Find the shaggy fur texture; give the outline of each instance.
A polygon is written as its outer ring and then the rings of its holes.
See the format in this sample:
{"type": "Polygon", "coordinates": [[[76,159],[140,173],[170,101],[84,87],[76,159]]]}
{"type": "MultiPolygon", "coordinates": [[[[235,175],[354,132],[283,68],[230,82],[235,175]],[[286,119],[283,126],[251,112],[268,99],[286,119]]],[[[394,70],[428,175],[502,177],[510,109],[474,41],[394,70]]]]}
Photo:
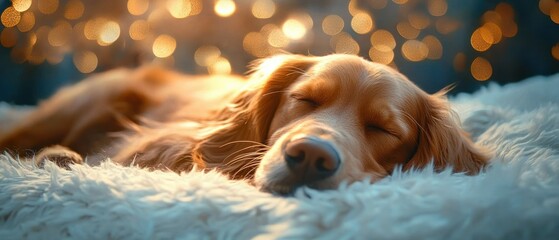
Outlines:
{"type": "Polygon", "coordinates": [[[475,140],[495,150],[496,156],[487,172],[474,176],[452,174],[449,170],[437,173],[428,168],[421,171],[404,173],[400,171],[374,184],[364,181],[342,186],[338,190],[320,191],[302,188],[291,198],[277,197],[259,191],[243,181],[232,181],[216,172],[201,173],[196,171],[179,175],[171,172],[149,171],[132,167],[124,167],[108,162],[96,167],[83,165],[73,166],[70,172],[49,162],[41,169],[2,156],[0,160],[0,239],[58,239],[62,238],[85,239],[167,239],[172,238],[195,239],[312,239],[357,239],[362,238],[385,239],[553,239],[559,236],[559,96],[556,92],[559,87],[559,74],[548,78],[536,78],[502,87],[493,85],[472,95],[460,95],[453,101],[466,129],[473,133],[475,140]]]}

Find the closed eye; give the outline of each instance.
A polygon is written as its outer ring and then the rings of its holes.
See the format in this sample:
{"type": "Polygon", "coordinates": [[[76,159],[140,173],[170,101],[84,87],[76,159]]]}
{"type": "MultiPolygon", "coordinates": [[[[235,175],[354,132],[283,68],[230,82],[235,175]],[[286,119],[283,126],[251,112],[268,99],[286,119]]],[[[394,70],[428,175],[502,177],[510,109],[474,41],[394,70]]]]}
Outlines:
{"type": "Polygon", "coordinates": [[[374,132],[378,132],[386,134],[388,134],[397,138],[399,138],[399,135],[395,132],[386,128],[380,127],[379,125],[375,124],[367,124],[366,127],[366,131],[369,133],[374,132]]]}
{"type": "Polygon", "coordinates": [[[303,96],[304,95],[296,94],[292,94],[291,97],[292,98],[300,102],[302,102],[309,105],[313,107],[317,107],[320,106],[320,103],[317,101],[311,98],[303,96]]]}

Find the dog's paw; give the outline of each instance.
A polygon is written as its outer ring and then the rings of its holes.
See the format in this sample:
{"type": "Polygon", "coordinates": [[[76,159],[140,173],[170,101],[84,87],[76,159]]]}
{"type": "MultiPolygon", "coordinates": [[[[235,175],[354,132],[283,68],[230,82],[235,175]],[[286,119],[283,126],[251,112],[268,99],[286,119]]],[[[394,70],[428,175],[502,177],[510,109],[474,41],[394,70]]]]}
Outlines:
{"type": "Polygon", "coordinates": [[[77,153],[65,147],[58,145],[42,149],[35,157],[35,162],[39,167],[43,167],[46,160],[56,163],[59,166],[69,170],[69,166],[72,164],[81,164],[84,162],[82,157],[77,153]]]}

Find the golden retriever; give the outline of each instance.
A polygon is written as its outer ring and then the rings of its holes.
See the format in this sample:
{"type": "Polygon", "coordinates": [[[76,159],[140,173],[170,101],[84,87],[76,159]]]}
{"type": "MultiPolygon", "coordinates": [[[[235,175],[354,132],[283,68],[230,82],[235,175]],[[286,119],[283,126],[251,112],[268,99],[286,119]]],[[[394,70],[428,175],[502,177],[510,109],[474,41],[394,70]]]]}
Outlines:
{"type": "Polygon", "coordinates": [[[323,189],[336,188],[342,181],[351,182],[367,178],[375,181],[388,175],[400,165],[404,170],[423,167],[432,162],[437,171],[450,166],[456,172],[476,174],[485,166],[489,157],[484,150],[473,144],[451,113],[443,92],[432,95],[427,94],[394,69],[350,55],[335,54],[321,57],[293,55],[278,55],[257,62],[247,80],[234,76],[189,76],[150,67],[134,70],[115,70],[99,74],[62,90],[42,104],[22,122],[0,137],[0,148],[19,152],[29,149],[36,151],[54,145],[65,146],[46,149],[39,158],[48,158],[62,165],[82,161],[80,156],[87,156],[90,164],[106,157],[125,165],[132,164],[151,169],[169,169],[175,171],[186,171],[192,169],[218,169],[234,179],[251,179],[257,187],[265,191],[287,194],[302,186],[323,189]]]}

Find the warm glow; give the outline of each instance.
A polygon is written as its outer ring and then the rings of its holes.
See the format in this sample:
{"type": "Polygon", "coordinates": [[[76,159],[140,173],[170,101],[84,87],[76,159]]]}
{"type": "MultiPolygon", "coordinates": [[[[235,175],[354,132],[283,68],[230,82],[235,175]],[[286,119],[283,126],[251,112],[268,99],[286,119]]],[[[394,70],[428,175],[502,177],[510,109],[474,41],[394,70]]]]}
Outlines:
{"type": "Polygon", "coordinates": [[[51,46],[53,46],[57,47],[65,45],[69,40],[71,36],[72,30],[72,26],[67,22],[58,22],[57,25],[52,28],[48,33],[48,41],[51,46]]]}
{"type": "Polygon", "coordinates": [[[276,6],[274,2],[271,0],[258,0],[253,3],[252,8],[252,13],[256,18],[263,19],[267,19],[273,16],[276,10],[276,6]]]}
{"type": "Polygon", "coordinates": [[[93,52],[89,51],[85,51],[81,52],[78,52],[74,54],[73,58],[73,62],[77,69],[82,73],[88,73],[92,72],[97,68],[98,60],[97,56],[93,52]]]}
{"type": "Polygon", "coordinates": [[[342,32],[332,38],[332,44],[336,53],[354,54],[355,55],[359,53],[360,49],[360,47],[358,43],[348,34],[344,32],[342,32]]]}
{"type": "Polygon", "coordinates": [[[117,40],[119,38],[120,34],[120,28],[119,24],[113,21],[108,21],[110,22],[105,23],[101,29],[100,32],[98,40],[98,44],[102,46],[106,46],[111,44],[117,40]]]}
{"type": "Polygon", "coordinates": [[[556,45],[552,47],[551,52],[552,56],[557,60],[559,60],[559,43],[557,44],[556,45]]]}
{"type": "Polygon", "coordinates": [[[453,66],[456,71],[464,71],[466,68],[466,56],[464,53],[460,52],[456,54],[453,60],[453,66]]]}
{"type": "Polygon", "coordinates": [[[492,75],[492,67],[490,63],[485,59],[481,57],[476,57],[478,58],[475,58],[471,65],[471,73],[473,77],[477,80],[482,81],[488,80],[492,75]]]}
{"type": "Polygon", "coordinates": [[[150,27],[148,22],[146,20],[140,19],[135,21],[130,25],[129,32],[130,38],[134,40],[142,40],[146,38],[150,31],[150,27]]]}
{"type": "Polygon", "coordinates": [[[373,47],[369,49],[369,56],[372,61],[375,62],[381,63],[386,65],[392,62],[394,58],[394,54],[393,50],[388,48],[384,48],[381,50],[377,48],[373,47]]]}
{"type": "Polygon", "coordinates": [[[326,17],[325,17],[322,23],[322,28],[325,34],[333,36],[341,32],[343,30],[344,26],[344,21],[340,16],[336,15],[330,15],[326,17]]]}
{"type": "Polygon", "coordinates": [[[492,44],[496,44],[500,42],[502,38],[502,32],[500,28],[497,24],[490,22],[483,25],[482,28],[487,30],[487,31],[491,33],[492,37],[491,36],[492,42],[492,44]]]}
{"type": "Polygon", "coordinates": [[[429,50],[426,44],[420,41],[416,40],[409,40],[405,42],[404,42],[401,48],[402,54],[407,60],[415,62],[421,61],[427,58],[428,54],[429,54],[429,50]]]}
{"type": "Polygon", "coordinates": [[[294,40],[298,40],[304,37],[307,31],[304,24],[298,20],[294,19],[289,19],[283,23],[282,29],[283,33],[289,38],[294,40]]]}
{"type": "Polygon", "coordinates": [[[159,36],[154,40],[152,49],[155,56],[160,58],[164,58],[169,56],[173,54],[176,48],[176,41],[173,37],[164,34],[159,36]]]}
{"type": "Polygon", "coordinates": [[[27,32],[31,30],[34,27],[35,23],[35,17],[32,11],[26,11],[28,12],[24,12],[21,16],[21,19],[17,26],[20,32],[27,32]]]}
{"type": "Polygon", "coordinates": [[[166,5],[167,9],[171,15],[175,18],[185,18],[190,15],[192,8],[190,1],[184,0],[167,0],[167,4],[166,5]]]}
{"type": "Polygon", "coordinates": [[[550,10],[553,5],[554,5],[556,0],[540,0],[539,3],[539,8],[542,12],[543,13],[547,15],[550,15],[550,10]]]}
{"type": "Polygon", "coordinates": [[[234,1],[230,0],[217,0],[214,7],[214,10],[217,15],[223,17],[228,17],[232,15],[235,11],[236,9],[236,5],[234,1]]]}
{"type": "Polygon", "coordinates": [[[213,64],[218,60],[221,55],[221,53],[220,49],[214,46],[202,46],[195,51],[194,58],[196,63],[201,66],[209,66],[213,64]]]}
{"type": "Polygon", "coordinates": [[[559,2],[555,2],[552,6],[549,13],[551,19],[554,23],[559,24],[559,2]]]}
{"type": "Polygon", "coordinates": [[[231,67],[230,63],[227,59],[223,57],[219,57],[213,64],[208,67],[208,72],[211,74],[230,74],[231,72],[231,67]]]}
{"type": "Polygon", "coordinates": [[[365,34],[371,31],[374,27],[374,23],[372,18],[368,13],[364,12],[359,12],[352,18],[351,25],[352,27],[355,32],[359,34],[365,34]]]}
{"type": "Polygon", "coordinates": [[[489,31],[484,28],[479,28],[475,30],[470,39],[471,46],[477,51],[482,52],[488,50],[493,42],[494,41],[493,36],[489,31]]]}
{"type": "Polygon", "coordinates": [[[285,47],[289,44],[290,41],[289,40],[280,29],[276,28],[274,29],[272,29],[268,35],[268,42],[271,46],[280,48],[285,47]]]}
{"type": "Polygon", "coordinates": [[[85,8],[83,3],[79,0],[71,0],[67,2],[64,12],[64,16],[66,19],[73,20],[80,18],[83,14],[85,8]]]}
{"type": "Polygon", "coordinates": [[[59,64],[59,63],[63,61],[64,58],[62,54],[49,54],[51,55],[47,55],[46,58],[47,62],[53,65],[59,64]]]}
{"type": "Polygon", "coordinates": [[[96,18],[88,21],[86,23],[84,27],[84,36],[89,40],[97,40],[99,36],[101,29],[105,24],[107,20],[103,18],[96,18]]]}
{"type": "Polygon", "coordinates": [[[396,41],[393,35],[389,31],[381,29],[380,29],[372,33],[371,38],[372,39],[370,39],[372,47],[382,52],[388,52],[388,50],[392,51],[396,46],[396,41]]]}
{"type": "Polygon", "coordinates": [[[435,26],[437,31],[442,34],[449,34],[457,30],[461,25],[461,23],[451,18],[442,17],[436,20],[436,24],[435,26]]]}
{"type": "Polygon", "coordinates": [[[55,12],[58,8],[59,4],[59,1],[57,0],[39,0],[38,3],[38,8],[41,13],[46,14],[51,14],[55,12]]]}
{"type": "Polygon", "coordinates": [[[413,39],[417,38],[420,32],[418,29],[416,29],[413,27],[407,22],[399,22],[396,27],[399,34],[403,37],[407,39],[413,39]]]}
{"type": "Polygon", "coordinates": [[[427,58],[433,60],[439,59],[442,57],[443,51],[443,47],[439,39],[432,35],[427,35],[429,36],[424,37],[422,41],[428,48],[428,54],[427,58]]]}
{"type": "Polygon", "coordinates": [[[408,20],[410,24],[413,28],[421,30],[426,28],[430,25],[431,21],[429,17],[429,16],[426,15],[421,13],[412,13],[408,15],[408,20]]]}
{"type": "Polygon", "coordinates": [[[7,48],[14,47],[16,44],[18,40],[18,35],[16,30],[12,28],[4,28],[0,34],[0,42],[2,46],[7,48]]]}
{"type": "Polygon", "coordinates": [[[14,9],[20,12],[23,12],[29,9],[32,3],[32,0],[12,0],[12,5],[14,9]]]}
{"type": "Polygon", "coordinates": [[[250,32],[244,37],[243,42],[243,47],[245,51],[256,57],[264,57],[268,56],[269,52],[266,37],[262,34],[258,32],[250,32]]]}
{"type": "Polygon", "coordinates": [[[130,14],[135,15],[141,15],[145,13],[148,10],[149,6],[149,0],[128,0],[127,5],[128,10],[130,14]]]}
{"type": "Polygon", "coordinates": [[[6,27],[13,27],[17,25],[20,21],[21,20],[21,16],[20,12],[19,12],[12,7],[7,7],[1,15],[0,17],[2,24],[6,27]]]}
{"type": "Polygon", "coordinates": [[[427,4],[429,13],[433,16],[437,16],[436,17],[445,15],[447,11],[448,7],[446,0],[428,0],[427,4]]]}
{"type": "Polygon", "coordinates": [[[192,16],[200,14],[203,8],[203,6],[201,0],[190,0],[191,9],[190,14],[190,16],[192,16]]]}

